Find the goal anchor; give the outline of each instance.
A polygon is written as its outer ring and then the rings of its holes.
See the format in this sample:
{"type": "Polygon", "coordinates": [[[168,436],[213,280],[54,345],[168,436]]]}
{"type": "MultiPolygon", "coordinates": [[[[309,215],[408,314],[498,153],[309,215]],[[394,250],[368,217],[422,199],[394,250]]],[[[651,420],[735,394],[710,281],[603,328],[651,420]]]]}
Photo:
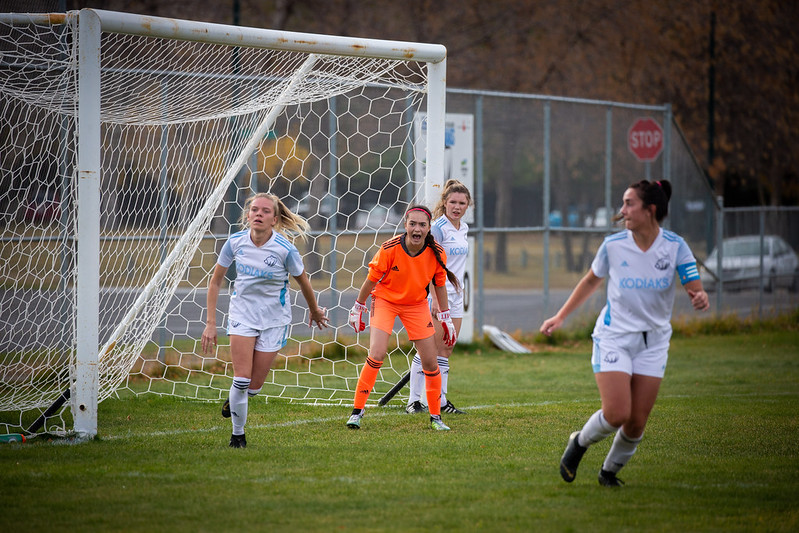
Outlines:
{"type": "Polygon", "coordinates": [[[48,418],[56,413],[70,397],[70,388],[66,388],[59,397],[27,430],[28,433],[36,433],[44,424],[47,418],[48,418]]]}
{"type": "Polygon", "coordinates": [[[410,377],[410,371],[401,377],[401,378],[385,395],[378,400],[378,405],[383,406],[389,402],[409,381],[410,377]]]}

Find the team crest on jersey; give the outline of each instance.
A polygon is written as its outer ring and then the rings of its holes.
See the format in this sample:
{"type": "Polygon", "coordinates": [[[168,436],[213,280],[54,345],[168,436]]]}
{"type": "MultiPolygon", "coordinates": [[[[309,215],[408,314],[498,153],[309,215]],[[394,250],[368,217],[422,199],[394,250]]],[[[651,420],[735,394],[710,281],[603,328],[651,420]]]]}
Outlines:
{"type": "Polygon", "coordinates": [[[264,261],[264,262],[267,266],[274,267],[278,262],[278,257],[274,255],[269,255],[264,261]]]}
{"type": "Polygon", "coordinates": [[[658,260],[655,264],[655,268],[659,270],[665,270],[669,268],[670,264],[669,259],[665,257],[659,259],[658,260]]]}

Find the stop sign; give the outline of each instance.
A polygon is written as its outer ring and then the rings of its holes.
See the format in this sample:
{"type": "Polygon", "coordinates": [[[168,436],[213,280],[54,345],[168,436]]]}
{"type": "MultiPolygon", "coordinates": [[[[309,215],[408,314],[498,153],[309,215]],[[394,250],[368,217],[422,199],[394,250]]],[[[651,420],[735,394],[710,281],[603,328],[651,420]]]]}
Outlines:
{"type": "Polygon", "coordinates": [[[654,161],[659,155],[663,148],[663,131],[658,123],[653,118],[639,118],[633,123],[628,132],[628,145],[629,149],[639,161],[646,162],[654,161]]]}

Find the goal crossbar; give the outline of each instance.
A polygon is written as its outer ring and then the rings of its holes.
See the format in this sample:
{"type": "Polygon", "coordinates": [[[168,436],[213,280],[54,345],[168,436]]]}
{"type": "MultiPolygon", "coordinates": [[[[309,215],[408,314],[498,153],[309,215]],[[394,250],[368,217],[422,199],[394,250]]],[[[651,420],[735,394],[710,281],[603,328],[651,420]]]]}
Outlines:
{"type": "Polygon", "coordinates": [[[372,57],[433,63],[438,63],[446,58],[446,49],[444,45],[350,37],[245,27],[118,12],[89,8],[79,12],[59,13],[38,13],[24,14],[14,13],[0,14],[0,21],[13,25],[42,24],[63,24],[71,17],[90,12],[96,15],[104,32],[212,43],[233,46],[242,46],[299,52],[359,57],[372,57]]]}

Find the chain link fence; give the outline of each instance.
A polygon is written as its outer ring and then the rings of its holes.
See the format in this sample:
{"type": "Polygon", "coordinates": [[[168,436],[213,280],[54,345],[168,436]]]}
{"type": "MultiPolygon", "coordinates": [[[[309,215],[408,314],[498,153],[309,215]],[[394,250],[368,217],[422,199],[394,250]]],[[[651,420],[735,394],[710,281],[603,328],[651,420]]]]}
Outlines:
{"type": "MultiPolygon", "coordinates": [[[[605,234],[619,230],[611,220],[619,210],[624,190],[635,181],[668,179],[673,184],[673,194],[664,226],[685,238],[703,268],[704,279],[721,281],[710,284],[713,313],[704,316],[733,313],[743,316],[759,316],[796,309],[799,304],[795,290],[799,271],[795,265],[790,273],[779,271],[777,283],[741,287],[724,281],[735,273],[706,263],[719,240],[745,235],[780,236],[790,249],[783,254],[786,265],[799,247],[799,210],[792,208],[725,209],[716,196],[673,116],[670,105],[651,106],[535,95],[449,89],[447,97],[447,113],[473,114],[475,131],[474,193],[475,209],[469,232],[475,237],[476,276],[474,306],[477,332],[487,323],[512,331],[535,332],[543,319],[557,311],[588,267],[605,234]],[[646,162],[633,152],[635,139],[630,139],[634,124],[654,121],[661,128],[661,152],[646,162]],[[508,314],[508,306],[519,310],[508,314]]],[[[604,294],[597,294],[582,309],[583,316],[572,320],[593,320],[604,302],[604,294]]],[[[686,297],[677,293],[674,316],[697,317],[686,297]]],[[[745,275],[767,280],[774,275],[767,255],[762,269],[745,275]]]]}

